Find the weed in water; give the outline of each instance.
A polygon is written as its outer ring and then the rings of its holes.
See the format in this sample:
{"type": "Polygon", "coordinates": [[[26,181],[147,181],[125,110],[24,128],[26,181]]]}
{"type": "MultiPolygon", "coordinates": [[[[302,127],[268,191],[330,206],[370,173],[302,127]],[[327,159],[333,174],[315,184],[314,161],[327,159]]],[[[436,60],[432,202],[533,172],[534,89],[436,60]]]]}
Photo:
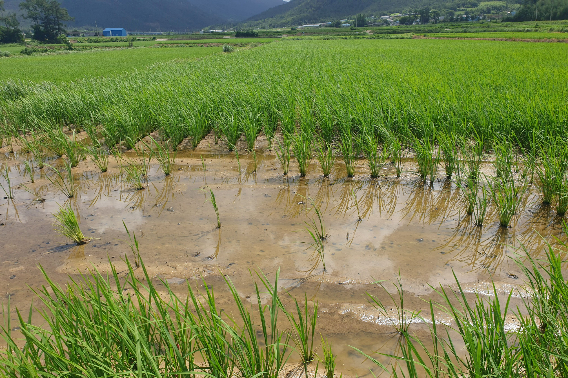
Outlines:
{"type": "Polygon", "coordinates": [[[4,192],[7,199],[12,199],[14,198],[9,175],[8,167],[6,166],[4,171],[2,173],[2,177],[6,182],[6,186],[5,186],[0,183],[0,187],[4,192]]]}
{"type": "Polygon", "coordinates": [[[78,221],[76,216],[70,204],[64,206],[60,206],[59,211],[53,215],[56,219],[55,226],[56,230],[62,235],[69,239],[73,240],[78,246],[84,244],[88,241],[83,234],[80,229],[78,221]]]}
{"type": "Polygon", "coordinates": [[[217,219],[217,228],[220,228],[221,226],[220,218],[215,196],[211,189],[210,190],[210,201],[214,209],[217,219]]]}

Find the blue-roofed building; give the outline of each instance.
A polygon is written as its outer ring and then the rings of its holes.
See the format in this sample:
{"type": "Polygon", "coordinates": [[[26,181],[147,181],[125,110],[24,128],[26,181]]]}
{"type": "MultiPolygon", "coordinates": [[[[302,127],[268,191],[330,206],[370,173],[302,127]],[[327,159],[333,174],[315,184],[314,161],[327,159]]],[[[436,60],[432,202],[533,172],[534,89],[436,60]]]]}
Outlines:
{"type": "Polygon", "coordinates": [[[105,28],[103,31],[103,36],[109,36],[107,37],[115,36],[119,36],[119,37],[128,35],[126,30],[123,28],[105,28]]]}

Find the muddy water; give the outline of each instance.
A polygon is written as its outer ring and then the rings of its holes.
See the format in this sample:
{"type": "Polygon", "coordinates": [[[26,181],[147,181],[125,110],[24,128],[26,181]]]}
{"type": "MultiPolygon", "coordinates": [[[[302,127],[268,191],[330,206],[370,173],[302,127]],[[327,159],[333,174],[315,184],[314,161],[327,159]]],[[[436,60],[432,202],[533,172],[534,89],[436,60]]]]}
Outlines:
{"type": "MultiPolygon", "coordinates": [[[[383,316],[368,302],[367,292],[386,302],[388,295],[376,282],[381,281],[390,293],[396,292],[393,283],[399,279],[405,291],[406,307],[428,316],[426,300],[439,299],[433,287],[454,287],[454,272],[466,293],[488,295],[492,279],[501,296],[515,289],[514,305],[520,303],[518,289],[522,290],[522,275],[514,260],[523,245],[533,256],[544,256],[544,242],[566,239],[552,210],[541,206],[536,190],[527,195],[511,227],[506,229],[499,227],[497,216],[490,210],[484,227],[476,227],[466,215],[458,188],[451,182],[441,178],[431,187],[420,184],[411,161],[405,164],[403,177],[395,180],[392,168],[385,169],[385,177],[371,181],[363,161],[357,168],[357,176],[346,180],[344,166],[338,162],[329,179],[323,179],[314,161],[306,178],[300,178],[293,164],[289,177],[283,177],[276,156],[258,154],[256,164],[249,155],[240,157],[240,166],[234,155],[200,152],[178,154],[174,174],[165,178],[156,162],[152,163],[146,190],[135,190],[122,180],[118,164],[112,158],[108,173],[99,173],[91,161],[83,161],[74,171],[78,195],[69,201],[45,176],[52,175],[49,169],[35,170],[35,183],[31,183],[23,164],[24,156],[4,154],[0,160],[8,169],[15,196],[12,201],[0,196],[0,298],[4,305],[9,297],[11,305],[26,309],[33,299],[32,290],[45,284],[37,266],[42,266],[54,280],[63,284],[69,277],[94,267],[102,271],[110,271],[109,260],[124,270],[123,257],[132,255],[123,222],[138,239],[141,255],[152,277],[164,279],[181,290],[187,282],[198,287],[204,277],[222,303],[225,294],[223,275],[232,280],[243,298],[253,301],[254,272],[262,272],[270,278],[280,269],[280,287],[295,296],[307,296],[320,304],[319,331],[331,340],[338,357],[338,370],[349,376],[371,376],[372,365],[348,346],[354,346],[370,353],[379,350],[383,353],[394,352],[397,345],[391,318],[383,316]],[[81,229],[92,241],[83,246],[75,246],[53,231],[53,214],[68,200],[79,214],[81,229]],[[319,223],[314,207],[321,211],[326,237],[323,257],[314,251],[306,223],[319,223]],[[220,215],[221,229],[216,228],[216,216],[209,199],[209,189],[214,192],[220,215]]],[[[427,332],[418,325],[415,332],[427,332]]],[[[51,164],[62,164],[56,159],[51,164]]]]}

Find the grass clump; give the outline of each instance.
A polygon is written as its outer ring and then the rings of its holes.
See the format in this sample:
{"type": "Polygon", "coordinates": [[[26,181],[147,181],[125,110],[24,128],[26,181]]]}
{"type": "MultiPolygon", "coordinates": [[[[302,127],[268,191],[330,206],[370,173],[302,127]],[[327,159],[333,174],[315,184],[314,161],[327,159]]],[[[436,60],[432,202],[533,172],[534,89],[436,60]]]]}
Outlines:
{"type": "Polygon", "coordinates": [[[85,244],[87,240],[81,231],[79,225],[78,220],[73,209],[70,204],[64,206],[60,206],[59,211],[53,215],[56,219],[55,226],[56,230],[62,235],[79,245],[85,244]]]}

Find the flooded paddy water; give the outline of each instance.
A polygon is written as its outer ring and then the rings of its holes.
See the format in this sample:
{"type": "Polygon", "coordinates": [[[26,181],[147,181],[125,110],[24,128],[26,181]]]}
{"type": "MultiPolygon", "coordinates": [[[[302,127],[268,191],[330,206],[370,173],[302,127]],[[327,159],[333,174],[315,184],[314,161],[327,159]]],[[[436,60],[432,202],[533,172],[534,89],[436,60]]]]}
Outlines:
{"type": "MultiPolygon", "coordinates": [[[[203,287],[202,277],[214,291],[220,307],[232,312],[231,299],[223,278],[232,279],[241,297],[256,304],[255,283],[259,281],[254,272],[264,273],[271,280],[280,268],[280,290],[302,299],[305,292],[312,304],[318,301],[320,312],[316,330],[331,341],[338,360],[338,371],[347,376],[372,376],[369,370],[380,371],[351,347],[356,347],[366,352],[394,353],[397,346],[393,324],[396,320],[396,310],[392,307],[392,317],[383,315],[368,302],[368,293],[390,305],[390,299],[380,283],[392,294],[396,293],[394,284],[399,280],[405,292],[405,308],[429,318],[429,300],[441,300],[435,289],[441,287],[456,289],[454,273],[468,297],[492,295],[492,282],[503,298],[513,289],[512,307],[521,305],[523,278],[514,258],[523,259],[522,245],[534,257],[544,256],[544,244],[566,240],[560,221],[551,209],[542,205],[537,189],[528,192],[511,226],[504,230],[490,207],[485,226],[477,227],[467,216],[460,191],[455,183],[440,176],[431,187],[419,180],[413,160],[405,161],[402,177],[396,178],[393,167],[385,165],[383,177],[371,181],[365,161],[358,162],[354,179],[347,179],[344,164],[338,159],[329,179],[323,177],[315,159],[305,178],[300,178],[293,163],[288,177],[283,176],[278,159],[270,150],[259,150],[255,161],[250,154],[242,154],[239,158],[205,139],[195,151],[178,151],[172,175],[165,177],[156,162],[152,162],[145,190],[136,190],[123,180],[119,164],[111,157],[108,172],[102,174],[90,160],[82,161],[74,171],[77,194],[70,200],[46,178],[54,173],[47,168],[35,171],[35,182],[31,183],[24,165],[25,156],[3,150],[0,160],[7,168],[15,199],[0,197],[0,295],[4,304],[10,299],[13,321],[17,320],[14,306],[24,310],[37,301],[32,292],[46,283],[38,267],[42,266],[50,277],[60,284],[93,268],[109,274],[111,261],[121,271],[125,270],[124,257],[133,258],[125,225],[139,242],[140,254],[151,277],[164,280],[182,294],[187,283],[196,288],[203,287]],[[81,229],[90,242],[80,247],[72,244],[54,231],[53,215],[68,200],[79,215],[81,229]],[[321,211],[326,237],[323,256],[315,252],[306,223],[318,222],[315,207],[321,211]],[[215,212],[209,200],[209,189],[214,192],[222,226],[217,228],[215,212]]],[[[427,328],[417,324],[413,331],[427,335],[427,328]]],[[[126,152],[124,160],[138,159],[134,153],[126,152]]],[[[441,322],[448,318],[441,312],[436,315],[441,322]]],[[[63,163],[60,159],[49,161],[54,166],[63,163]]],[[[484,163],[484,169],[491,169],[491,163],[484,163]]]]}

